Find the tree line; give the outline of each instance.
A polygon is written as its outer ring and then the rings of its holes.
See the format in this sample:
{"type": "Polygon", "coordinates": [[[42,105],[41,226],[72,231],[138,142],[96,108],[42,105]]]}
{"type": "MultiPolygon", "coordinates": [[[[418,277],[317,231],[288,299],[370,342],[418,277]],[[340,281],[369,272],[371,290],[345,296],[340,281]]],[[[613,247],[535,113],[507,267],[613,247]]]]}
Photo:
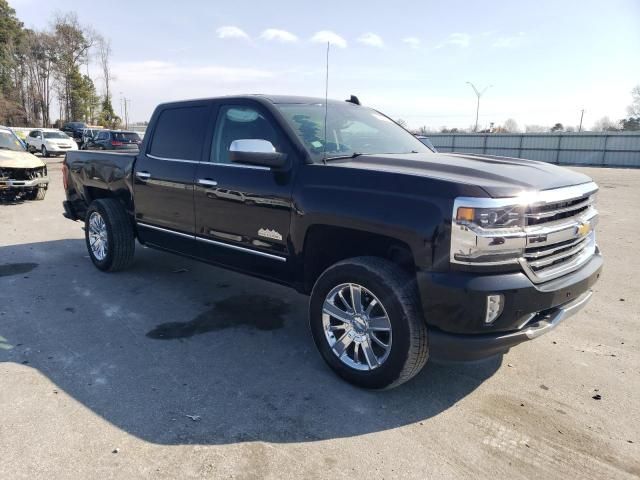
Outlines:
{"type": "Polygon", "coordinates": [[[111,100],[110,84],[112,79],[110,68],[111,51],[110,42],[90,27],[81,24],[74,13],[57,14],[48,29],[40,31],[26,28],[6,0],[0,0],[0,124],[11,126],[59,126],[66,121],[82,121],[116,129],[121,120],[114,112],[111,100]],[[86,69],[94,57],[98,62],[104,87],[102,95],[98,94],[94,81],[86,69]],[[55,98],[58,111],[53,114],[57,120],[52,121],[52,109],[55,98]]]}

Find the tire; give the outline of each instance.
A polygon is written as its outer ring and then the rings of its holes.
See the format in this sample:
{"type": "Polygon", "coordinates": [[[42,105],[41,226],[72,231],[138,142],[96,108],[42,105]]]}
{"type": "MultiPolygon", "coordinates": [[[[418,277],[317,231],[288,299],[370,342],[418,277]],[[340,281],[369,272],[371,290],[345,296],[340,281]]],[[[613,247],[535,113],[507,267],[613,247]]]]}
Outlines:
{"type": "Polygon", "coordinates": [[[121,203],[115,199],[99,199],[92,202],[87,211],[85,222],[85,241],[91,260],[98,269],[111,272],[125,269],[130,266],[133,260],[135,248],[134,233],[129,217],[121,203]],[[103,251],[92,248],[92,237],[95,241],[96,230],[92,222],[99,223],[101,219],[105,228],[100,230],[101,234],[98,243],[103,245],[106,238],[106,245],[103,251]]]}
{"type": "Polygon", "coordinates": [[[42,157],[48,158],[50,155],[48,151],[44,145],[42,145],[41,148],[41,153],[42,157]]]}
{"type": "Polygon", "coordinates": [[[428,360],[428,345],[427,332],[415,280],[398,266],[387,260],[376,257],[357,257],[336,263],[321,274],[313,288],[310,301],[310,326],[315,343],[325,361],[340,377],[357,386],[374,389],[389,389],[408,381],[420,371],[428,360]],[[353,302],[350,298],[346,300],[351,306],[344,304],[340,298],[340,290],[346,286],[357,285],[362,293],[362,311],[367,310],[365,303],[369,306],[376,300],[370,318],[366,313],[364,322],[359,316],[350,324],[344,323],[325,312],[326,302],[335,303],[342,310],[349,309],[353,312],[353,302]],[[376,327],[368,320],[385,318],[389,329],[388,337],[385,331],[376,332],[371,330],[383,329],[379,323],[376,327]],[[377,355],[385,349],[372,340],[371,333],[388,345],[385,353],[377,355]],[[340,358],[334,350],[336,345],[349,342],[340,358]],[[356,337],[349,341],[348,330],[335,325],[341,323],[349,328],[356,337]],[[372,350],[365,347],[371,344],[377,359],[373,362],[369,361],[372,350]],[[370,355],[364,354],[367,349],[370,355]],[[361,360],[360,365],[355,359],[361,360]]]}
{"type": "Polygon", "coordinates": [[[38,187],[38,188],[30,192],[25,197],[29,200],[34,200],[39,201],[44,200],[44,199],[46,195],[46,191],[47,189],[43,187],[38,187]]]}

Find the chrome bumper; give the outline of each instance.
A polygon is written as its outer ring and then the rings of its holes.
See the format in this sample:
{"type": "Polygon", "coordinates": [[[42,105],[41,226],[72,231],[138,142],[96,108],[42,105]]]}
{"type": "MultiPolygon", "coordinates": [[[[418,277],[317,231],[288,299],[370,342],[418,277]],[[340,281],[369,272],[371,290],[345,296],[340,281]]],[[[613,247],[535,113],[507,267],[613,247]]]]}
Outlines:
{"type": "Polygon", "coordinates": [[[31,180],[14,180],[10,179],[6,180],[0,180],[0,189],[23,188],[33,188],[43,186],[47,186],[49,182],[48,177],[41,177],[31,180]]]}
{"type": "Polygon", "coordinates": [[[519,334],[524,333],[528,339],[534,339],[550,331],[556,327],[564,320],[580,311],[588,302],[593,294],[593,290],[588,290],[576,299],[553,309],[551,312],[544,315],[540,313],[533,318],[519,334]]]}

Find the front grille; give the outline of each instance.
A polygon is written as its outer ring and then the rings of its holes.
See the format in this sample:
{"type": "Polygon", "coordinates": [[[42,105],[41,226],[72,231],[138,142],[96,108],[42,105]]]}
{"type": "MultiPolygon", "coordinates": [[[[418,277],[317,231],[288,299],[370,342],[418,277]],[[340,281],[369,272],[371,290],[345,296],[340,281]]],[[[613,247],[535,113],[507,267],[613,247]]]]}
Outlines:
{"type": "Polygon", "coordinates": [[[525,270],[532,280],[540,282],[552,279],[575,270],[588,261],[596,251],[595,233],[593,229],[597,221],[597,212],[594,205],[596,192],[595,185],[593,190],[576,197],[554,199],[554,201],[531,205],[525,212],[527,236],[527,245],[522,263],[525,270]]]}
{"type": "Polygon", "coordinates": [[[14,180],[23,181],[32,180],[36,178],[43,177],[46,175],[45,171],[45,167],[39,167],[37,168],[0,168],[0,180],[14,180]]]}

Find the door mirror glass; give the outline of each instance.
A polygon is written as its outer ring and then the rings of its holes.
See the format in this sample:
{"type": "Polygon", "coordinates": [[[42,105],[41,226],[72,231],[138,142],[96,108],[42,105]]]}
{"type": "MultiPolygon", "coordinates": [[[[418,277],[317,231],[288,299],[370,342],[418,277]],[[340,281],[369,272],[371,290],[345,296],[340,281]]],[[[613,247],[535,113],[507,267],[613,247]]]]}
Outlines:
{"type": "Polygon", "coordinates": [[[240,139],[232,141],[229,150],[229,157],[231,161],[237,163],[264,166],[275,168],[283,167],[286,163],[286,155],[278,152],[274,146],[270,141],[262,139],[240,139]]]}

